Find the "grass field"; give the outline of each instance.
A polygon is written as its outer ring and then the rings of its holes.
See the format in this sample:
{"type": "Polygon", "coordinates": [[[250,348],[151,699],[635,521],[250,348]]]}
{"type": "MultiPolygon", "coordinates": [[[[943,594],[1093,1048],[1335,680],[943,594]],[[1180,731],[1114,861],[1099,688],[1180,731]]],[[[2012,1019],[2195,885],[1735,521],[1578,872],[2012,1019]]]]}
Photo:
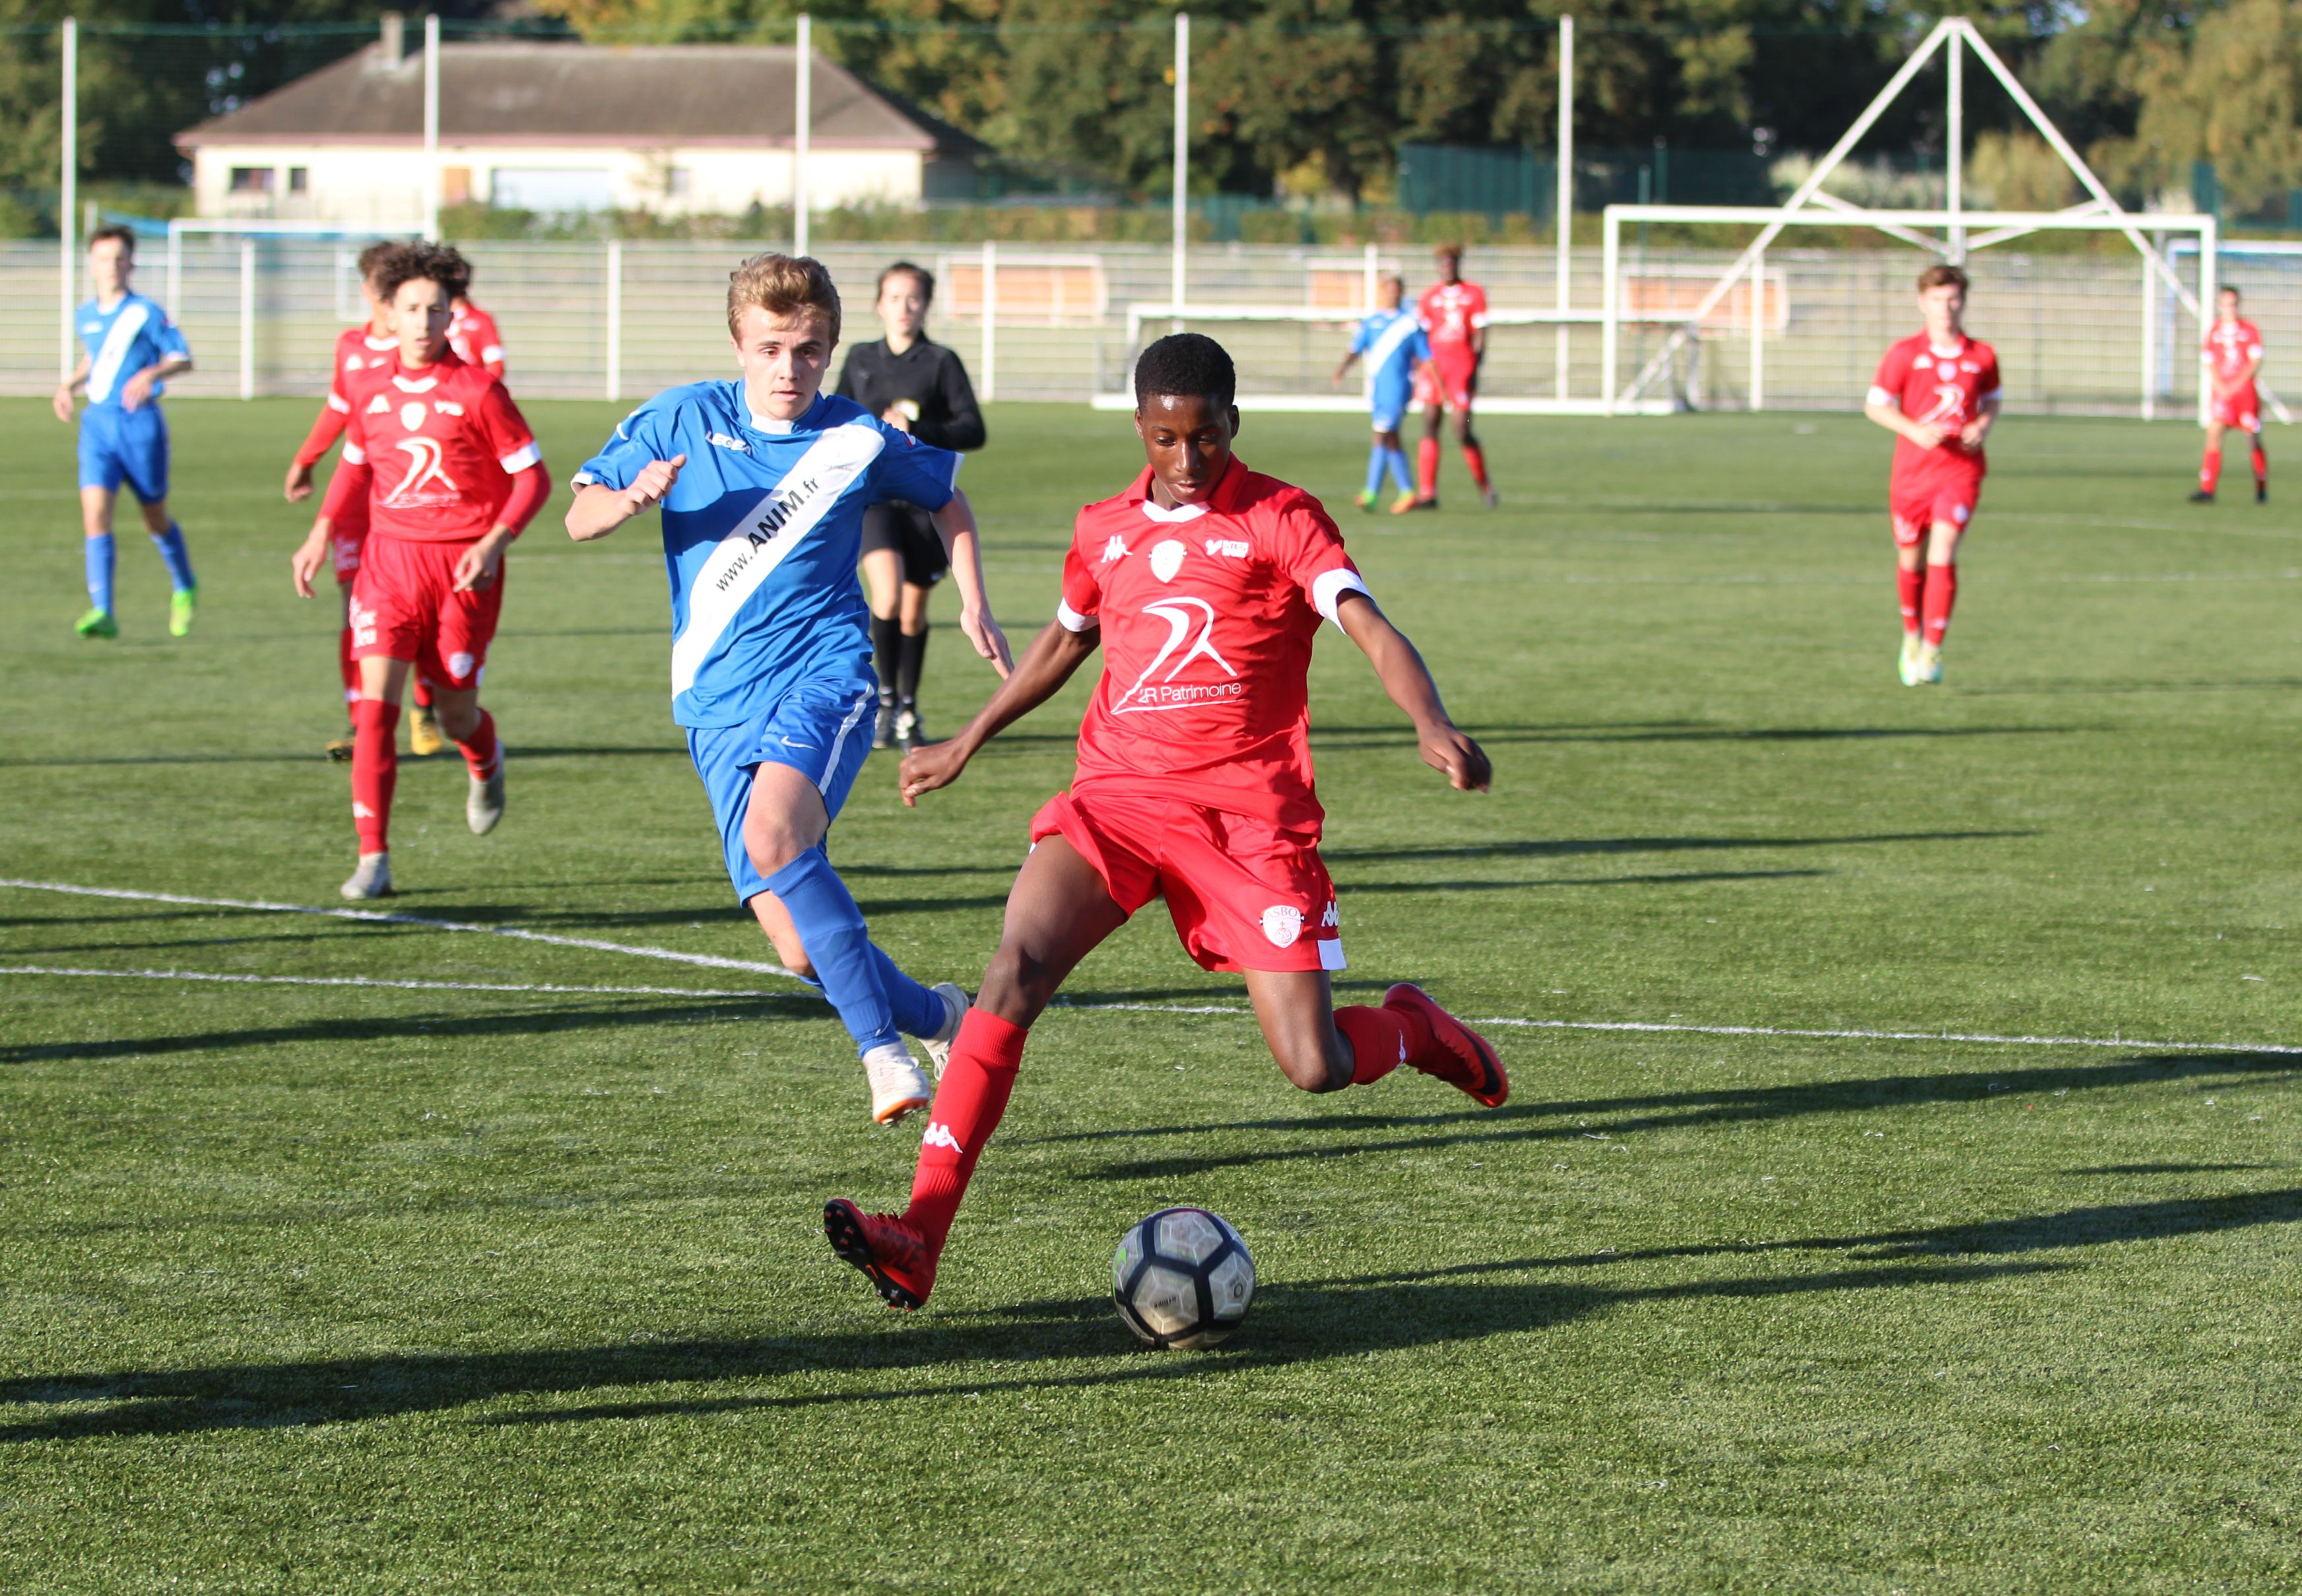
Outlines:
{"type": "MultiPolygon", "coordinates": [[[[775,978],[489,934],[0,886],[0,1586],[38,1591],[2281,1591],[2302,1580],[2301,1323],[2302,1007],[2300,475],[2273,505],[2186,506],[2194,430],[2012,417],[2000,429],[1941,690],[1898,687],[1881,435],[1856,418],[1771,416],[1487,424],[1506,508],[1344,522],[1371,584],[1497,763],[1491,796],[1449,793],[1340,636],[1322,640],[1313,713],[1355,996],[1409,976],[1493,1028],[1516,1091],[1491,1113],[1412,1072],[1334,1097],[1289,1089],[1226,979],[1200,975],[1155,908],[1096,956],[1040,1028],[926,1315],[889,1315],[819,1238],[823,1197],[901,1202],[918,1135],[873,1130],[844,1034],[775,978]],[[1211,1354],[1138,1351],[1109,1308],[1106,1259],[1128,1222],[1179,1200],[1217,1208],[1256,1248],[1264,1284],[1247,1329],[1211,1354]],[[593,989],[511,992],[25,974],[27,967],[593,989]]],[[[316,756],[338,725],[329,610],[290,595],[284,560],[301,527],[276,489],[308,404],[178,406],[179,505],[205,584],[198,632],[169,641],[157,559],[123,537],[121,641],[84,644],[68,430],[14,400],[0,472],[0,877],[136,892],[327,905],[352,859],[345,775],[316,756]]],[[[576,550],[552,509],[515,553],[489,693],[512,752],[510,813],[491,838],[465,833],[458,762],[404,765],[393,848],[403,914],[749,961],[770,955],[734,907],[666,700],[666,597],[651,526],[576,550]]],[[[876,755],[835,841],[879,940],[927,979],[979,976],[1033,808],[1066,777],[1077,693],[989,750],[960,786],[906,812],[876,755]]],[[[1019,636],[1051,612],[1071,509],[1122,484],[1138,458],[1119,417],[1004,406],[966,481],[987,523],[995,595],[1019,636]]],[[[1344,420],[1251,416],[1242,454],[1347,506],[1365,445],[1344,420]]],[[[990,685],[945,626],[930,655],[929,727],[950,728],[990,685]]],[[[562,478],[613,419],[608,406],[532,407],[562,478]]]]}

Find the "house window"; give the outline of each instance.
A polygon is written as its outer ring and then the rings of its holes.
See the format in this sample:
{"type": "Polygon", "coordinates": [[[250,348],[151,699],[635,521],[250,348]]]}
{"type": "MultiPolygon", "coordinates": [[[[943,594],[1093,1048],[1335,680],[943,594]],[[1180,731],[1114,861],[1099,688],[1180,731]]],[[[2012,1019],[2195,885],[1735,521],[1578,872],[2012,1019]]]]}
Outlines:
{"type": "Polygon", "coordinates": [[[300,195],[307,193],[309,189],[309,168],[302,166],[295,166],[288,169],[288,181],[289,192],[292,195],[300,195]]]}
{"type": "Polygon", "coordinates": [[[251,167],[235,166],[230,169],[229,187],[231,192],[247,193],[270,193],[274,190],[276,169],[270,167],[251,167]]]}
{"type": "Polygon", "coordinates": [[[469,165],[448,165],[441,168],[441,203],[451,206],[466,205],[471,201],[473,171],[469,165]]]}

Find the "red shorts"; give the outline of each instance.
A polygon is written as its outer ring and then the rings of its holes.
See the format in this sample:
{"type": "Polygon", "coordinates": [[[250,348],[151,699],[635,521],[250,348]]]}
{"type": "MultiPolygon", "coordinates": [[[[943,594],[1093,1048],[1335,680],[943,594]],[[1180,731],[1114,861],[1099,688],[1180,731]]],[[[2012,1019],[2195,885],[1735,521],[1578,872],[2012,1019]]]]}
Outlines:
{"type": "Polygon", "coordinates": [[[1933,524],[1945,522],[1965,531],[1979,500],[1980,478],[1965,481],[1945,480],[1890,485],[1890,510],[1895,542],[1899,549],[1924,544],[1933,524]]]}
{"type": "Polygon", "coordinates": [[[1450,345],[1434,349],[1432,362],[1417,369],[1414,403],[1423,407],[1437,405],[1467,412],[1473,405],[1472,387],[1477,369],[1477,358],[1466,349],[1450,345]]]}
{"type": "Polygon", "coordinates": [[[2226,397],[2210,400],[2210,416],[2213,422],[2225,426],[2237,427],[2252,433],[2258,433],[2261,430],[2258,399],[2255,388],[2250,385],[2226,397]]]}
{"type": "Polygon", "coordinates": [[[375,533],[367,539],[350,598],[354,658],[383,657],[412,662],[420,676],[440,688],[461,692],[477,687],[499,618],[507,568],[500,566],[496,580],[483,590],[454,592],[454,567],[475,540],[430,542],[375,533]]]}
{"type": "Polygon", "coordinates": [[[1318,853],[1315,835],[1276,827],[1252,818],[1154,794],[1091,791],[1086,796],[1061,792],[1032,819],[1031,842],[1059,835],[1096,869],[1114,901],[1130,914],[1163,895],[1186,952],[1206,970],[1338,970],[1345,968],[1334,888],[1318,853]]]}

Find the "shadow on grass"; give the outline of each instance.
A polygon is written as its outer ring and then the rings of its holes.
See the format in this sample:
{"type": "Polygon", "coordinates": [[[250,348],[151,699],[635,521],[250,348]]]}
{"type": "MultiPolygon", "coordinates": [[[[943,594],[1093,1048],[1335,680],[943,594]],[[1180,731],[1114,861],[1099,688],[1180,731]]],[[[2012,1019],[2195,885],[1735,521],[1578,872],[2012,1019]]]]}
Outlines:
{"type": "Polygon", "coordinates": [[[1533,1141],[1574,1141],[1598,1130],[1610,1136],[1691,1126],[1767,1121],[1938,1103],[1973,1103],[2063,1090],[2094,1090],[2201,1077],[2291,1077],[2302,1071],[2302,1056],[2237,1052],[2144,1055],[2098,1064],[1908,1075],[1534,1104],[1405,1116],[1344,1114],[1074,1132],[1029,1139],[1054,1142],[1186,1137],[1243,1130],[1314,1131],[1322,1138],[1315,1144],[1118,1163],[1084,1172],[1084,1179],[1167,1180],[1214,1170],[1353,1155],[1533,1141]],[[1424,1130],[1425,1134],[1337,1143],[1334,1132],[1424,1130]]]}
{"type": "MultiPolygon", "coordinates": [[[[0,1405],[72,1406],[76,1410],[0,1426],[0,1444],[304,1426],[433,1412],[497,1399],[617,1389],[848,1374],[867,1377],[861,1389],[767,1393],[668,1395],[480,1417],[486,1424],[533,1424],[789,1408],[1203,1377],[1210,1373],[1293,1365],[1545,1329],[1626,1304],[1777,1298],[1813,1293],[1958,1286],[2067,1266],[2021,1263],[1906,1264],[1821,1273],[1623,1287],[1529,1281],[1483,1282],[1397,1278],[1269,1283],[1258,1297],[1254,1323],[1232,1346],[1212,1355],[1157,1355],[1134,1348],[1105,1298],[1042,1301],[986,1313],[936,1314],[883,1328],[830,1333],[471,1353],[433,1353],[185,1369],[34,1375],[0,1382],[0,1405]],[[954,1364],[997,1365],[996,1379],[936,1380],[934,1373],[954,1364]],[[893,1385],[871,1377],[907,1376],[893,1385]]],[[[1505,1263],[1466,1265],[1461,1273],[1523,1272],[1529,1264],[1505,1263]]]]}
{"type": "MultiPolygon", "coordinates": [[[[1575,727],[1512,726],[1469,726],[1463,728],[1481,743],[1806,743],[1906,739],[1958,739],[1995,736],[2073,735],[2096,728],[2067,726],[1890,727],[1730,727],[1698,725],[1575,727]]],[[[1415,746],[1413,728],[1403,724],[1368,727],[1314,725],[1310,735],[1314,748],[1415,746]]]]}
{"type": "Polygon", "coordinates": [[[1642,837],[1532,839],[1390,848],[1322,848],[1322,855],[1328,862],[1456,858],[1551,858],[1633,853],[1804,848],[2027,838],[2041,835],[2037,830],[1959,830],[1805,837],[1645,836],[1642,837]]]}

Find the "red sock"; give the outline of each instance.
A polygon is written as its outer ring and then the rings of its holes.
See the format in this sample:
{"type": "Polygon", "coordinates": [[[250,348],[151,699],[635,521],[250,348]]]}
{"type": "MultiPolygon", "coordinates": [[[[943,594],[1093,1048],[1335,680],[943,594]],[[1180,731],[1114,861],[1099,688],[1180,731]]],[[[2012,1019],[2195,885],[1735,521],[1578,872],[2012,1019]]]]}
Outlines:
{"type": "Polygon", "coordinates": [[[1014,1084],[1028,1032],[980,1009],[970,1009],[963,1019],[933,1103],[917,1167],[911,1203],[903,1217],[938,1249],[946,1238],[981,1151],[1002,1119],[1014,1084]]]}
{"type": "Polygon", "coordinates": [[[2199,475],[2200,490],[2210,494],[2216,491],[2222,464],[2222,454],[2219,449],[2208,449],[2204,453],[2199,475]]]}
{"type": "Polygon", "coordinates": [[[411,696],[413,703],[419,708],[429,709],[433,702],[433,692],[431,684],[419,673],[411,673],[411,696]]]}
{"type": "Polygon", "coordinates": [[[457,745],[466,760],[468,769],[475,778],[484,779],[491,776],[500,767],[501,751],[491,714],[483,710],[477,728],[468,741],[459,741],[457,745]]]}
{"type": "Polygon", "coordinates": [[[353,707],[360,699],[360,666],[352,655],[353,643],[353,629],[347,624],[340,631],[339,651],[340,668],[349,715],[356,716],[353,707]]]}
{"type": "Polygon", "coordinates": [[[351,777],[355,825],[362,855],[388,851],[388,823],[397,770],[396,731],[400,714],[398,705],[381,700],[362,698],[353,705],[354,745],[351,777]]]}
{"type": "Polygon", "coordinates": [[[2259,484],[2267,483],[2267,457],[2258,441],[2252,448],[2250,458],[2256,482],[2259,484]]]}
{"type": "Polygon", "coordinates": [[[1922,598],[1928,582],[1923,566],[1903,569],[1898,565],[1897,573],[1900,603],[1903,629],[1906,634],[1916,634],[1920,631],[1922,598]]]}
{"type": "Polygon", "coordinates": [[[1424,499],[1435,499],[1441,459],[1441,447],[1438,439],[1427,437],[1421,441],[1418,449],[1418,473],[1419,492],[1424,499]]]}
{"type": "Polygon", "coordinates": [[[1333,1015],[1336,1029],[1351,1046],[1356,1061],[1351,1084],[1360,1086],[1374,1083],[1408,1060],[1409,1046],[1407,1029],[1401,1014],[1385,1009],[1364,1006],[1338,1008],[1333,1015]]]}
{"type": "Polygon", "coordinates": [[[1475,443],[1466,443],[1463,445],[1464,457],[1476,484],[1483,491],[1489,487],[1490,482],[1483,458],[1483,449],[1475,443]]]}
{"type": "Polygon", "coordinates": [[[1923,626],[1926,643],[1937,647],[1941,647],[1955,601],[1957,581],[1955,565],[1942,564],[1927,567],[1923,609],[1923,626]]]}

